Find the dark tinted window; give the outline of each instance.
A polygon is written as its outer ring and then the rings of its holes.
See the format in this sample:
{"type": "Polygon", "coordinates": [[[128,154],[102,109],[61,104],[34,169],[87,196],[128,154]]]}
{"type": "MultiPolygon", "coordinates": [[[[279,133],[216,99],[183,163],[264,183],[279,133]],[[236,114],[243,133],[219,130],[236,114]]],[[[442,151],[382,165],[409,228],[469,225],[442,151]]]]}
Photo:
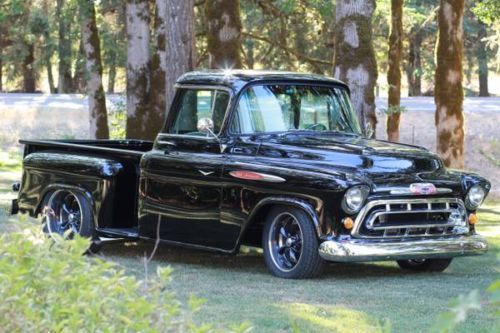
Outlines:
{"type": "Polygon", "coordinates": [[[175,120],[168,133],[174,134],[195,135],[206,135],[197,131],[197,124],[200,119],[205,118],[211,118],[214,124],[214,132],[219,133],[221,127],[224,119],[226,110],[229,102],[229,94],[225,91],[219,90],[197,89],[184,89],[181,93],[180,109],[175,120]]]}

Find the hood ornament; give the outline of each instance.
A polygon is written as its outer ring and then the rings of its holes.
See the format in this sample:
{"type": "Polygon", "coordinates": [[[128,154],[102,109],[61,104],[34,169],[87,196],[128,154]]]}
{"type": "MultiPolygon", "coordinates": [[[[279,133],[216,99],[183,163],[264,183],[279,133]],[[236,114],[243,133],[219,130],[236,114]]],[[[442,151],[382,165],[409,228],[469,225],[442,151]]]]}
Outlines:
{"type": "Polygon", "coordinates": [[[430,183],[414,183],[410,185],[410,192],[415,195],[427,195],[436,194],[437,190],[434,184],[430,183]]]}

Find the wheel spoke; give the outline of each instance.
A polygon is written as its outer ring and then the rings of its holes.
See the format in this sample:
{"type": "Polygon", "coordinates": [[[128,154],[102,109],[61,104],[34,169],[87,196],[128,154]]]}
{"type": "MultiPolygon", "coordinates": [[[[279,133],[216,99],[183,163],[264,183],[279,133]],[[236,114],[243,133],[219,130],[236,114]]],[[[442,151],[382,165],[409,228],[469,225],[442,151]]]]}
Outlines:
{"type": "Polygon", "coordinates": [[[281,246],[280,248],[279,246],[278,253],[280,255],[284,255],[285,251],[287,248],[286,246],[281,246]]]}
{"type": "Polygon", "coordinates": [[[285,228],[285,226],[282,226],[280,229],[280,235],[284,237],[284,238],[288,238],[288,234],[285,228]]]}
{"type": "Polygon", "coordinates": [[[62,208],[65,213],[70,214],[70,211],[65,202],[62,204],[62,208]]]}

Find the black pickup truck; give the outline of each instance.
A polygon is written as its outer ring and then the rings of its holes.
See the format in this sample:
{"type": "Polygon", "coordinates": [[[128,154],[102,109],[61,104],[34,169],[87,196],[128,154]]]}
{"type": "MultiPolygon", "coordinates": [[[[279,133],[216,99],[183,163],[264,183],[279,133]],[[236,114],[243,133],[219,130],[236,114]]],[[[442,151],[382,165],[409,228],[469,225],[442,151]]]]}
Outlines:
{"type": "Polygon", "coordinates": [[[242,245],[262,247],[265,261],[271,273],[283,278],[305,278],[317,275],[326,261],[341,262],[396,260],[403,269],[441,271],[449,265],[453,257],[480,254],[487,250],[487,242],[475,232],[476,211],[490,190],[490,183],[479,175],[446,169],[439,157],[424,148],[369,139],[363,133],[349,99],[349,88],[343,83],[324,76],[283,72],[233,71],[188,72],[178,79],[175,98],[163,128],[154,142],[131,140],[106,140],[20,141],[25,145],[22,182],[16,186],[19,191],[18,199],[13,201],[12,214],[20,212],[43,217],[44,228],[49,234],[80,235],[92,238],[96,243],[109,238],[154,240],[158,238],[165,243],[236,254],[242,245]]]}

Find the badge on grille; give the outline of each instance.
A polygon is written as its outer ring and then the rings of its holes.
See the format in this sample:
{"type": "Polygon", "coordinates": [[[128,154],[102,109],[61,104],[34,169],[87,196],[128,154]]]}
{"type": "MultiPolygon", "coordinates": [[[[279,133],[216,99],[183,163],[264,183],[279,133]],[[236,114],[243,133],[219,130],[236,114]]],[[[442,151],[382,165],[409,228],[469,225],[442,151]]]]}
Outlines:
{"type": "Polygon", "coordinates": [[[430,183],[415,183],[410,185],[410,192],[415,195],[429,195],[437,193],[437,190],[434,184],[430,183]]]}

